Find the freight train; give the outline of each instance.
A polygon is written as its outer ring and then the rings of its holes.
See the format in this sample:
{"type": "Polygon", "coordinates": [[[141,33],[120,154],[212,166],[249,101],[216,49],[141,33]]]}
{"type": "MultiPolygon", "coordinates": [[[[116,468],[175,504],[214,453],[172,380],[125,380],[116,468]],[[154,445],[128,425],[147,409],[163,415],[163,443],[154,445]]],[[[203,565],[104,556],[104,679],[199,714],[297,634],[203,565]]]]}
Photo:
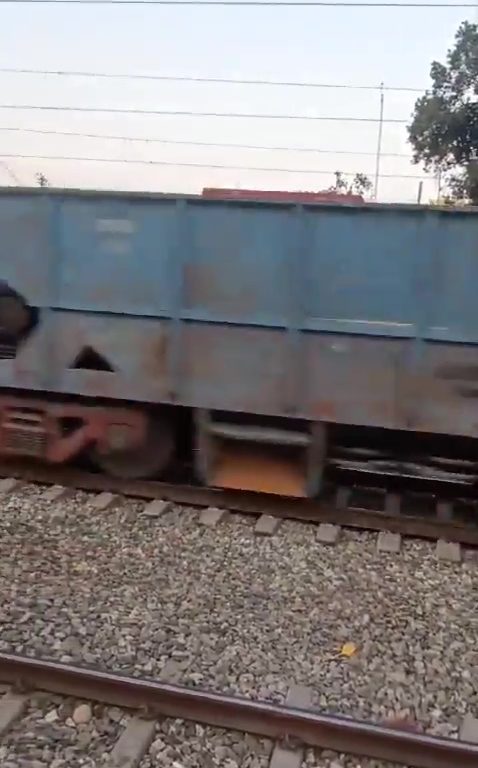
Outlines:
{"type": "Polygon", "coordinates": [[[474,456],[478,426],[478,211],[335,201],[229,199],[225,196],[182,196],[44,189],[1,189],[0,204],[0,456],[26,456],[59,464],[85,455],[104,471],[125,478],[164,476],[180,450],[190,451],[197,480],[211,486],[272,492],[292,496],[313,496],[321,492],[326,465],[338,433],[356,435],[355,457],[385,442],[432,445],[435,438],[446,446],[462,440],[474,456]]]}

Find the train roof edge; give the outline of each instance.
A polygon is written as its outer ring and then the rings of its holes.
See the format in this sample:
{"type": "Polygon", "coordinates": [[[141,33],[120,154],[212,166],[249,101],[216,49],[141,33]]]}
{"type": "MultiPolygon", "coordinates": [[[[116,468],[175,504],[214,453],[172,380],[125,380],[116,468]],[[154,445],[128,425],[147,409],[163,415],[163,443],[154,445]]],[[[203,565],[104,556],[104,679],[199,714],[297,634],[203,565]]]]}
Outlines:
{"type": "Polygon", "coordinates": [[[341,194],[339,202],[330,198],[302,201],[295,199],[267,200],[254,197],[241,199],[224,197],[210,198],[201,194],[104,189],[91,189],[67,187],[12,186],[0,186],[0,196],[12,195],[14,196],[31,195],[59,197],[69,197],[74,196],[86,198],[109,197],[120,199],[130,199],[187,200],[199,202],[216,201],[232,202],[283,206],[287,207],[295,204],[315,207],[352,208],[363,210],[388,210],[425,212],[430,211],[443,212],[451,215],[455,214],[474,215],[478,214],[478,206],[453,206],[439,202],[426,204],[408,203],[394,203],[376,202],[352,203],[341,194]]]}

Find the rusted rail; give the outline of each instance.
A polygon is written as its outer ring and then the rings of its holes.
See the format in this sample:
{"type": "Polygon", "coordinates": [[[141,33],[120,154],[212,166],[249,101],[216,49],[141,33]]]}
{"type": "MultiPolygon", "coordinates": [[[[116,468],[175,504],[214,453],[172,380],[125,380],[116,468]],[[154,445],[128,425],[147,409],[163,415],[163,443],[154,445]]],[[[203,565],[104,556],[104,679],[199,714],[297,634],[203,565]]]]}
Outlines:
{"type": "Polygon", "coordinates": [[[185,505],[202,507],[213,506],[253,515],[268,514],[278,517],[313,522],[332,522],[339,525],[370,530],[387,530],[407,536],[435,539],[440,538],[478,547],[478,519],[476,525],[411,515],[399,515],[380,510],[356,507],[339,507],[327,501],[292,498],[242,491],[219,490],[193,485],[142,480],[138,481],[123,480],[70,467],[43,465],[11,461],[0,465],[0,477],[10,476],[37,483],[58,484],[89,491],[107,491],[134,498],[153,499],[157,498],[185,505]]]}
{"type": "Polygon", "coordinates": [[[98,701],[112,705],[141,710],[150,717],[166,716],[190,720],[209,725],[256,734],[274,739],[289,737],[308,745],[375,758],[405,763],[416,768],[475,768],[478,764],[478,745],[447,739],[406,732],[341,717],[323,715],[316,712],[239,698],[162,683],[48,661],[0,653],[0,681],[14,685],[24,691],[39,690],[98,701]]]}

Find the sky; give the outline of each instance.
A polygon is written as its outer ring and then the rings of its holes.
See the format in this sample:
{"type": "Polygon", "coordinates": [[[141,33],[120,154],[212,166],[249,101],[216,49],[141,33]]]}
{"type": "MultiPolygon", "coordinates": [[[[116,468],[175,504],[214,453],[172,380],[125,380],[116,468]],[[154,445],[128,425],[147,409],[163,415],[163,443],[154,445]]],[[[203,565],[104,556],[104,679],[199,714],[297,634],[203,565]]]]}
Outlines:
{"type": "MultiPolygon", "coordinates": [[[[0,73],[0,184],[34,185],[37,172],[45,174],[51,186],[148,191],[198,193],[205,185],[265,189],[320,190],[332,185],[335,171],[364,173],[374,180],[378,124],[363,122],[85,113],[2,108],[6,105],[65,106],[149,110],[196,111],[379,118],[380,91],[175,82],[0,73]],[[314,149],[306,152],[134,141],[28,132],[36,130],[164,140],[314,149]],[[103,162],[21,158],[12,155],[100,158],[103,162]],[[192,167],[188,164],[236,166],[240,168],[192,167]]],[[[8,4],[0,4],[0,69],[8,68],[286,81],[427,88],[431,61],[443,60],[463,19],[478,21],[478,10],[453,8],[384,8],[151,6],[8,4]]],[[[416,202],[420,179],[424,179],[422,202],[436,198],[437,181],[411,162],[405,124],[384,123],[378,201],[416,202]],[[386,157],[393,152],[407,157],[386,157]]],[[[409,120],[418,93],[385,91],[384,118],[409,120]]]]}

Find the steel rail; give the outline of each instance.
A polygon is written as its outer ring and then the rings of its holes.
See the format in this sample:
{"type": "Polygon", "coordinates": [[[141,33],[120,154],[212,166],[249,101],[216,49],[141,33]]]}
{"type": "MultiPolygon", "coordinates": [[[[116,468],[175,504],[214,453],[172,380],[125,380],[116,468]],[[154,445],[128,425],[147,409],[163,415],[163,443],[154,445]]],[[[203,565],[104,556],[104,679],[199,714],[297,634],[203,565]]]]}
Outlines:
{"type": "Polygon", "coordinates": [[[36,690],[99,701],[111,705],[141,710],[149,718],[164,716],[190,720],[213,726],[255,734],[274,739],[294,739],[307,745],[374,758],[402,762],[415,768],[475,768],[478,764],[478,745],[465,742],[413,733],[342,717],[326,715],[311,711],[194,689],[49,661],[1,653],[0,658],[0,681],[12,684],[23,691],[36,690]]]}
{"type": "Polygon", "coordinates": [[[386,530],[408,536],[435,540],[440,538],[478,547],[478,526],[433,518],[408,515],[397,515],[384,511],[358,507],[339,507],[329,501],[284,497],[245,491],[222,490],[186,484],[144,480],[134,481],[118,479],[101,474],[83,471],[73,467],[40,465],[41,464],[8,461],[0,465],[0,477],[13,477],[29,482],[63,485],[88,491],[107,491],[134,498],[167,500],[179,504],[200,507],[212,506],[252,515],[268,514],[277,517],[317,523],[330,522],[347,527],[378,531],[386,530]]]}

